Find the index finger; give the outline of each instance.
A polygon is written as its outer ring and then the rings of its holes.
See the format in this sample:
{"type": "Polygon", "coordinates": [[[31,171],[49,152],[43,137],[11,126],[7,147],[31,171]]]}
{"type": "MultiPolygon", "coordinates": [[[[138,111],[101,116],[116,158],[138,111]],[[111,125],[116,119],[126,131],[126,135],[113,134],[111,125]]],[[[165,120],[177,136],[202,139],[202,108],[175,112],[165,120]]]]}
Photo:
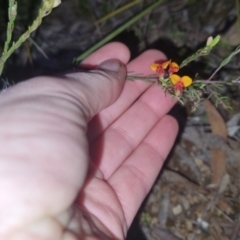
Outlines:
{"type": "Polygon", "coordinates": [[[127,64],[130,58],[130,52],[128,48],[123,44],[119,42],[112,42],[102,47],[93,53],[81,62],[81,65],[85,65],[96,66],[108,59],[117,59],[121,61],[122,63],[127,64]]]}

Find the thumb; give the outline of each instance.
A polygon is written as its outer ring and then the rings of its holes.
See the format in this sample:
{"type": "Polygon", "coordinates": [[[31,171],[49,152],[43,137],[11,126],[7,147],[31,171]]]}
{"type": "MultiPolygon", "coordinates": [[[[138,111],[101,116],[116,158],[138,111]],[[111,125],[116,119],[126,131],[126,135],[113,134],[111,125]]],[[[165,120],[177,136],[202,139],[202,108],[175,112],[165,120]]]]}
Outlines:
{"type": "Polygon", "coordinates": [[[79,99],[81,104],[83,107],[83,112],[85,113],[85,117],[89,120],[103,109],[107,107],[113,103],[119,96],[122,90],[126,77],[126,69],[124,65],[119,60],[115,59],[111,59],[103,62],[94,70],[88,72],[84,72],[68,74],[66,76],[69,80],[70,86],[73,91],[71,92],[79,99]]]}
{"type": "MultiPolygon", "coordinates": [[[[85,120],[89,121],[94,116],[102,110],[112,104],[119,96],[122,90],[126,77],[126,70],[124,65],[119,59],[111,59],[103,62],[94,70],[86,72],[80,72],[68,73],[61,77],[37,77],[14,86],[4,93],[6,94],[1,94],[0,99],[2,103],[10,101],[14,99],[27,99],[31,103],[38,96],[47,97],[45,96],[54,97],[57,99],[64,99],[68,102],[78,107],[81,111],[85,120]]],[[[51,108],[56,110],[56,106],[51,108]]]]}

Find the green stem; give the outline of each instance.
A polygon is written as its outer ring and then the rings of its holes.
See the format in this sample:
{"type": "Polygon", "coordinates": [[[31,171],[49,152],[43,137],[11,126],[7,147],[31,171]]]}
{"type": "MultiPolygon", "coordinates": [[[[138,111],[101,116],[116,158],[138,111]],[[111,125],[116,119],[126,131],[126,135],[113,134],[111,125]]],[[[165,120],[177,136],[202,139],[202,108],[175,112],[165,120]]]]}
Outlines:
{"type": "Polygon", "coordinates": [[[220,65],[209,78],[208,80],[211,80],[222,67],[221,65],[220,65]]]}
{"type": "Polygon", "coordinates": [[[1,55],[5,55],[9,47],[10,41],[11,43],[12,34],[14,26],[14,22],[17,14],[16,15],[17,9],[17,4],[14,0],[10,0],[9,2],[8,15],[9,21],[7,25],[7,34],[6,34],[7,36],[6,41],[4,45],[4,46],[3,54],[1,55]]]}
{"type": "Polygon", "coordinates": [[[209,78],[208,80],[211,80],[216,74],[219,70],[230,62],[233,57],[239,53],[240,53],[240,44],[235,50],[235,51],[231,53],[228,57],[223,60],[220,65],[209,78]]]}
{"type": "Polygon", "coordinates": [[[119,27],[111,33],[109,34],[97,43],[87,50],[74,60],[74,62],[78,62],[81,61],[88,56],[97,49],[105,44],[116,36],[122,32],[130,26],[136,22],[141,18],[147,14],[164,1],[162,0],[158,0],[158,1],[151,5],[134,17],[121,26],[119,27]]]}
{"type": "Polygon", "coordinates": [[[131,7],[141,2],[141,0],[135,0],[119,8],[114,11],[113,11],[105,16],[96,21],[95,24],[98,24],[106,20],[107,20],[112,17],[131,7]]]}
{"type": "MultiPolygon", "coordinates": [[[[12,43],[11,47],[7,46],[5,45],[3,54],[2,55],[0,61],[0,76],[1,76],[5,63],[7,60],[16,49],[20,47],[22,43],[26,41],[30,36],[30,34],[34,31],[41,25],[43,17],[47,16],[46,15],[50,14],[54,6],[54,1],[52,1],[46,6],[43,2],[38,14],[37,18],[34,21],[31,26],[29,26],[27,31],[21,35],[19,39],[15,42],[12,43]]],[[[7,45],[9,45],[8,42],[10,42],[11,38],[10,33],[8,33],[8,36],[6,41],[7,43],[7,45]]],[[[13,26],[15,18],[12,17],[11,20],[11,26],[13,26]]],[[[49,2],[44,2],[47,3],[49,2]]]]}

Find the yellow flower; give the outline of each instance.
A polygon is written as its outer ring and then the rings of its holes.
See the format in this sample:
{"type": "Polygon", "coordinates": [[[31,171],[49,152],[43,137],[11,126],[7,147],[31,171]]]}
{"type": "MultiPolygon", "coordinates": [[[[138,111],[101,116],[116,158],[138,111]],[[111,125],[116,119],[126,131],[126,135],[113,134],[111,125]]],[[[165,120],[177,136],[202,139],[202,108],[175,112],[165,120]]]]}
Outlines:
{"type": "Polygon", "coordinates": [[[175,93],[178,97],[182,92],[184,88],[190,86],[192,83],[192,79],[190,77],[186,76],[180,77],[180,76],[176,74],[171,74],[173,75],[170,75],[171,82],[173,83],[175,92],[175,93]]]}
{"type": "Polygon", "coordinates": [[[179,65],[177,63],[173,62],[171,62],[169,66],[169,70],[168,71],[170,75],[174,73],[174,72],[178,72],[179,68],[179,65]]]}
{"type": "Polygon", "coordinates": [[[170,75],[179,70],[179,65],[177,63],[173,62],[172,63],[170,59],[169,61],[168,61],[161,63],[155,63],[150,66],[151,69],[156,72],[161,76],[164,76],[167,72],[170,75]],[[167,69],[168,67],[168,71],[167,69]]]}

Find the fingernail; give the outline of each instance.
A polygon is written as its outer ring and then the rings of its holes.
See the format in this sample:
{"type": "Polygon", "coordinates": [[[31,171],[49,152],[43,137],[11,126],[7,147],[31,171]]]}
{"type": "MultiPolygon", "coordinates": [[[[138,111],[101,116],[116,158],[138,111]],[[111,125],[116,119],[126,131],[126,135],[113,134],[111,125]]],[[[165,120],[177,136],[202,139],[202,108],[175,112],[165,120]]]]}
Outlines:
{"type": "Polygon", "coordinates": [[[120,71],[121,71],[121,70],[123,67],[123,65],[119,60],[115,59],[110,59],[108,60],[107,60],[101,63],[97,68],[98,69],[107,71],[116,72],[116,73],[120,71]]]}

